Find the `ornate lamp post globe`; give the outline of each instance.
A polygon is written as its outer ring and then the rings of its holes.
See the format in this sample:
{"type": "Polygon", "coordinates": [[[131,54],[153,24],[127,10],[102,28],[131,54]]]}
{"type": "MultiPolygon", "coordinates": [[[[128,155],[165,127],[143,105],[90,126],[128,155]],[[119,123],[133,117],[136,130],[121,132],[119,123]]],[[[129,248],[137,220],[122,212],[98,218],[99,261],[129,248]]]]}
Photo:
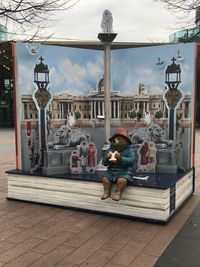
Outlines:
{"type": "Polygon", "coordinates": [[[41,171],[44,164],[44,152],[46,149],[46,109],[51,99],[51,94],[47,88],[48,84],[50,83],[49,80],[49,71],[48,66],[43,63],[44,58],[40,57],[40,59],[39,57],[40,63],[35,65],[34,72],[34,82],[37,86],[37,90],[34,94],[33,98],[38,110],[39,110],[39,118],[40,128],[39,126],[40,132],[40,148],[41,154],[40,163],[40,167],[41,171]]]}
{"type": "Polygon", "coordinates": [[[181,69],[179,64],[175,64],[176,59],[173,56],[172,60],[172,64],[167,67],[165,74],[165,82],[168,86],[169,89],[177,89],[179,85],[181,82],[181,69]]]}
{"type": "Polygon", "coordinates": [[[170,140],[175,140],[176,136],[175,134],[176,118],[176,110],[181,101],[183,97],[183,95],[182,91],[178,89],[178,87],[181,82],[181,70],[180,65],[175,63],[176,59],[174,57],[170,60],[172,60],[172,64],[167,66],[165,73],[165,84],[166,82],[168,88],[165,93],[164,95],[164,99],[166,104],[169,111],[168,119],[169,127],[168,126],[169,131],[168,135],[170,140]]]}
{"type": "Polygon", "coordinates": [[[43,63],[43,60],[45,60],[41,57],[39,58],[40,62],[38,65],[37,63],[34,69],[34,81],[36,84],[39,90],[40,89],[46,89],[48,84],[49,84],[49,71],[48,66],[43,63]]]}

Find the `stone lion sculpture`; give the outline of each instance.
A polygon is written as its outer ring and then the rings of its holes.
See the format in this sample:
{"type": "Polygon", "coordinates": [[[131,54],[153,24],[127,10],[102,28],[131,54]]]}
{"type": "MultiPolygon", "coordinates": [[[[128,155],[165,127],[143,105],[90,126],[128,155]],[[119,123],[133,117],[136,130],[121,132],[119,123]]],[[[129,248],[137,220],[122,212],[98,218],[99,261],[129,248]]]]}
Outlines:
{"type": "Polygon", "coordinates": [[[87,141],[87,137],[84,135],[79,131],[72,130],[68,125],[63,125],[55,132],[54,137],[54,142],[49,145],[49,148],[56,149],[63,149],[69,147],[76,147],[76,145],[78,145],[83,141],[87,141]]]}
{"type": "Polygon", "coordinates": [[[146,134],[147,139],[152,141],[156,143],[163,142],[167,141],[166,140],[166,135],[167,133],[157,124],[152,123],[148,128],[146,134]]]}
{"type": "Polygon", "coordinates": [[[58,144],[70,146],[72,131],[70,127],[66,125],[63,125],[56,131],[55,136],[55,140],[57,141],[56,143],[58,144]]]}
{"type": "Polygon", "coordinates": [[[101,24],[102,32],[105,33],[112,33],[113,31],[113,19],[112,14],[109,10],[105,10],[103,13],[103,15],[101,24]]]}

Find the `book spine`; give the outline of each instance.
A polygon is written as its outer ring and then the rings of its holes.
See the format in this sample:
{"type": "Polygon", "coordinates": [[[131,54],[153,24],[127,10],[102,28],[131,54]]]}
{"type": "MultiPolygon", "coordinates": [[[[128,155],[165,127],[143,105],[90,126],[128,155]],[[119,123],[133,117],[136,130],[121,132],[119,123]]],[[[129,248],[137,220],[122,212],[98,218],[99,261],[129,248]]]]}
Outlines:
{"type": "Polygon", "coordinates": [[[174,183],[170,188],[170,214],[175,210],[176,202],[176,187],[174,183]]]}

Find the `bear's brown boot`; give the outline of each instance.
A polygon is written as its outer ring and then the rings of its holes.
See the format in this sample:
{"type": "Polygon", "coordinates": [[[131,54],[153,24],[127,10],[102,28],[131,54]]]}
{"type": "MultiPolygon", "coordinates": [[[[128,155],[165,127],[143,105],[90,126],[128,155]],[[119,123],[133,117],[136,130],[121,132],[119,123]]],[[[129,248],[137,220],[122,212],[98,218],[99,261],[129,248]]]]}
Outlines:
{"type": "Polygon", "coordinates": [[[111,193],[111,189],[112,185],[108,178],[107,177],[103,177],[103,182],[104,192],[102,196],[101,197],[102,200],[104,200],[110,197],[111,193]]]}
{"type": "Polygon", "coordinates": [[[112,199],[115,201],[119,201],[120,200],[125,187],[126,187],[127,183],[127,179],[123,178],[118,178],[116,187],[115,192],[115,193],[112,199]]]}

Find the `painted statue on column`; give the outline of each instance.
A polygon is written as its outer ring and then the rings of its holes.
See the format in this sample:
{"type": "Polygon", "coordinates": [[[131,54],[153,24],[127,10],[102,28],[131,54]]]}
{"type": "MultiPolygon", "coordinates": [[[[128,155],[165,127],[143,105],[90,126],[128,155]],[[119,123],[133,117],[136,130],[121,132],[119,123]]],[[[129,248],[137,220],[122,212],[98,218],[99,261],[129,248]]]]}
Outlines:
{"type": "Polygon", "coordinates": [[[148,144],[149,148],[147,154],[148,162],[148,166],[147,170],[150,172],[155,172],[156,170],[156,152],[157,150],[154,142],[153,141],[149,141],[148,144]]]}
{"type": "Polygon", "coordinates": [[[138,154],[138,169],[135,171],[140,172],[145,172],[147,171],[148,161],[148,155],[147,157],[149,149],[148,142],[146,139],[141,145],[137,152],[138,154]]]}
{"type": "Polygon", "coordinates": [[[76,174],[80,173],[81,171],[80,172],[79,159],[77,150],[73,150],[71,154],[70,161],[70,165],[71,173],[76,174]]]}
{"type": "Polygon", "coordinates": [[[87,168],[89,173],[94,173],[97,167],[97,153],[96,148],[94,144],[95,143],[90,142],[88,146],[88,163],[87,168]]]}
{"type": "Polygon", "coordinates": [[[101,24],[102,32],[105,33],[112,33],[113,31],[113,19],[112,14],[109,10],[105,10],[103,13],[103,15],[101,24]]]}
{"type": "Polygon", "coordinates": [[[71,173],[75,174],[82,173],[93,173],[96,171],[97,167],[97,150],[95,144],[92,142],[83,141],[80,145],[78,145],[76,149],[71,152],[70,161],[70,167],[71,173]]]}
{"type": "Polygon", "coordinates": [[[156,147],[154,142],[152,141],[144,140],[137,152],[138,154],[138,164],[137,162],[138,167],[136,171],[137,172],[155,172],[156,166],[156,147]]]}

